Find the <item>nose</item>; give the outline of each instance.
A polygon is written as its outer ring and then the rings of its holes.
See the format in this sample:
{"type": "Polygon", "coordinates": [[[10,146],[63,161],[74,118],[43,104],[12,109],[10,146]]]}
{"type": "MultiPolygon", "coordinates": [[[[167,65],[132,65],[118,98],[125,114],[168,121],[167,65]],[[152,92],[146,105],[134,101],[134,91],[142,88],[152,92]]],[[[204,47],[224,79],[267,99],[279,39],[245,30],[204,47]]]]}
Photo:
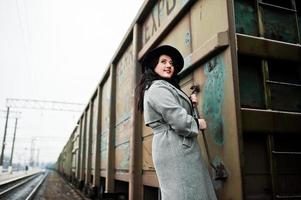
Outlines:
{"type": "Polygon", "coordinates": [[[171,68],[173,65],[171,63],[167,62],[166,66],[167,68],[171,68]]]}

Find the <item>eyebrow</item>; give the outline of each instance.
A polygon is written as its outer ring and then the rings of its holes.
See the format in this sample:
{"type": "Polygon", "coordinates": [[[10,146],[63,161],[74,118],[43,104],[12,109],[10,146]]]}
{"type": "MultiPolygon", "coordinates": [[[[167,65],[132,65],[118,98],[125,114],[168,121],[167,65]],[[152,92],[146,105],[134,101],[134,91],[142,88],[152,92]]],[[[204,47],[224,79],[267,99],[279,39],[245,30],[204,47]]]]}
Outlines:
{"type": "MultiPolygon", "coordinates": [[[[160,58],[161,61],[166,60],[168,60],[168,58],[160,58]]],[[[174,60],[170,59],[171,62],[174,62],[172,61],[174,60]]]]}

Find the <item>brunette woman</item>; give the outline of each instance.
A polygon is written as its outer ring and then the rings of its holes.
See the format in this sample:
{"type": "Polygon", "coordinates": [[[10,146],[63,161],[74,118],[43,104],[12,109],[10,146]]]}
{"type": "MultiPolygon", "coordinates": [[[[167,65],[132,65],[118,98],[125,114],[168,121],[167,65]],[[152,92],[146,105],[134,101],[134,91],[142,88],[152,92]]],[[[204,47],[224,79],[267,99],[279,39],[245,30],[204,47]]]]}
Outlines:
{"type": "Polygon", "coordinates": [[[177,75],[182,69],[184,64],[183,57],[177,49],[171,46],[164,45],[150,51],[145,57],[142,62],[142,66],[145,70],[137,87],[138,104],[138,108],[144,115],[145,124],[151,128],[153,132],[152,152],[153,160],[161,191],[162,200],[216,200],[214,189],[208,171],[202,158],[197,138],[200,129],[206,129],[206,121],[203,119],[197,119],[192,116],[193,104],[197,104],[197,99],[195,95],[189,97],[180,89],[177,75]]]}

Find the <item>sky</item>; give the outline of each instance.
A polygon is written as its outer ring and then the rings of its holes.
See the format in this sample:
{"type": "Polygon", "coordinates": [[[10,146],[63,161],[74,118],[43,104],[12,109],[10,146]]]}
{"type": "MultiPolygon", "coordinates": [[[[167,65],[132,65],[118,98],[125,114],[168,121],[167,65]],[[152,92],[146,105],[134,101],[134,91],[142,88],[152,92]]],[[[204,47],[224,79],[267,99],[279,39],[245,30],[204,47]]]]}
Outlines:
{"type": "MultiPolygon", "coordinates": [[[[7,106],[7,99],[30,99],[48,101],[55,101],[81,104],[74,109],[82,111],[87,104],[109,64],[113,56],[137,14],[144,0],[114,0],[110,1],[92,0],[0,0],[0,143],[1,148],[3,139],[7,106]]],[[[31,157],[37,162],[55,162],[71,134],[82,112],[51,111],[41,109],[37,110],[18,108],[12,106],[8,123],[5,151],[5,155],[10,157],[16,117],[18,119],[13,163],[28,164],[31,157]]],[[[19,103],[22,106],[28,105],[19,103]]]]}

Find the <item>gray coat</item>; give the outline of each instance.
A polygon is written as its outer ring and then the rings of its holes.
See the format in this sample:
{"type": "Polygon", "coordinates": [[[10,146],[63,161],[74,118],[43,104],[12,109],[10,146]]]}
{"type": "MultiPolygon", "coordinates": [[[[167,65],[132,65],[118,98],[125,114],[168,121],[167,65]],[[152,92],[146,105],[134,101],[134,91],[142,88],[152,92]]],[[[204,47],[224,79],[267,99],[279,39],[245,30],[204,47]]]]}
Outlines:
{"type": "Polygon", "coordinates": [[[152,156],[162,195],[162,200],[215,200],[216,198],[210,176],[201,156],[200,149],[197,140],[197,136],[199,132],[196,119],[192,117],[192,105],[190,99],[183,92],[164,80],[156,80],[145,93],[144,98],[144,116],[145,124],[151,127],[153,131],[152,156]]]}

